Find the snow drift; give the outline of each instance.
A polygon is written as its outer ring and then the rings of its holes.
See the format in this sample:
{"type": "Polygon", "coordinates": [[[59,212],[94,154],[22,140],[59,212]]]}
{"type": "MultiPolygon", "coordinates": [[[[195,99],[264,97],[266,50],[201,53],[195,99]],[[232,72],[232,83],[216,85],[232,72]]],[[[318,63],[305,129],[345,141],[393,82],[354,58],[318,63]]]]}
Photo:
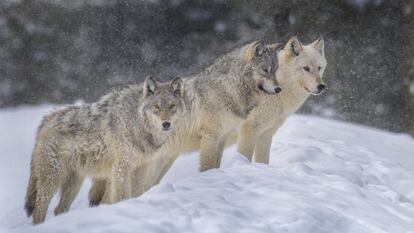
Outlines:
{"type": "Polygon", "coordinates": [[[201,173],[197,172],[198,161],[197,153],[181,156],[160,184],[138,198],[128,200],[117,204],[91,208],[87,207],[87,192],[91,183],[86,181],[70,212],[57,217],[52,216],[52,210],[56,204],[56,198],[52,201],[46,222],[33,228],[23,210],[24,198],[28,179],[30,159],[35,130],[43,114],[50,110],[52,106],[38,106],[0,111],[0,188],[0,232],[39,232],[43,233],[70,232],[273,232],[359,232],[414,232],[414,139],[406,135],[391,133],[361,126],[307,116],[291,116],[274,138],[271,153],[271,165],[248,163],[243,156],[237,154],[234,147],[226,149],[221,168],[201,173]]]}

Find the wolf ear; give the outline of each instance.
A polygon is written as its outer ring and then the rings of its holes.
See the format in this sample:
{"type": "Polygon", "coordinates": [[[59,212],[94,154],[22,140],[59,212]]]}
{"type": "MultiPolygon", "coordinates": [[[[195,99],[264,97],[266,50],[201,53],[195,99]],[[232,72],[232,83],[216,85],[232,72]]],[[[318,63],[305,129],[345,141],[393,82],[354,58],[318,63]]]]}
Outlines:
{"type": "Polygon", "coordinates": [[[180,96],[183,96],[184,94],[184,87],[182,79],[180,77],[176,77],[171,83],[171,87],[175,95],[176,94],[180,96]]]}
{"type": "Polygon", "coordinates": [[[311,46],[317,50],[322,56],[326,56],[324,54],[324,40],[322,36],[320,36],[317,40],[311,43],[311,46]]]}
{"type": "Polygon", "coordinates": [[[255,57],[259,57],[263,55],[265,52],[266,48],[264,43],[261,39],[260,41],[257,41],[257,43],[254,47],[255,51],[255,57]]]}
{"type": "Polygon", "coordinates": [[[157,83],[153,78],[152,76],[147,76],[144,82],[143,89],[144,96],[147,97],[154,94],[157,87],[157,83]]]}
{"type": "Polygon", "coordinates": [[[266,46],[267,48],[274,52],[278,51],[277,50],[282,48],[282,43],[272,43],[274,44],[270,44],[266,46]]]}
{"type": "Polygon", "coordinates": [[[257,41],[255,41],[245,46],[243,57],[244,64],[246,64],[250,62],[256,57],[263,55],[264,52],[266,48],[264,42],[261,40],[257,41]]]}
{"type": "Polygon", "coordinates": [[[289,40],[286,44],[284,48],[285,51],[289,51],[287,52],[292,56],[297,56],[301,53],[303,49],[302,44],[297,37],[298,36],[294,36],[289,39],[289,40]]]}

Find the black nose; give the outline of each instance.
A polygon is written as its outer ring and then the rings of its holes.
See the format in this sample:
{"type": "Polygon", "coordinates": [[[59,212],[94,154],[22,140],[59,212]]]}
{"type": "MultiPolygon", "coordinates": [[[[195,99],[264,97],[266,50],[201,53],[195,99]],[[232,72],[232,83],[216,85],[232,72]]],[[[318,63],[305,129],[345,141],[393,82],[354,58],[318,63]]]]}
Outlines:
{"type": "Polygon", "coordinates": [[[274,91],[276,92],[274,93],[279,93],[283,90],[279,87],[276,87],[274,91]]]}
{"type": "Polygon", "coordinates": [[[318,91],[321,92],[326,89],[326,85],[322,84],[319,84],[317,87],[318,91]]]}
{"type": "Polygon", "coordinates": [[[171,124],[170,122],[164,122],[163,121],[162,126],[164,130],[168,130],[170,128],[171,124]]]}

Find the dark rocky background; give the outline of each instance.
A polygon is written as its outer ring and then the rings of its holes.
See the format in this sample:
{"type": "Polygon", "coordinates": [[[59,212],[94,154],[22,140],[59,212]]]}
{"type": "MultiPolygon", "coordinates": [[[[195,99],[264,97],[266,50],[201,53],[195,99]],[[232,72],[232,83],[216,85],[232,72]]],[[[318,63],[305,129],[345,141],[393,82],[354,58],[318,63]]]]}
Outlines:
{"type": "Polygon", "coordinates": [[[20,105],[47,103],[70,103],[81,98],[87,102],[94,101],[115,86],[122,86],[142,80],[146,75],[153,74],[160,79],[167,79],[174,75],[184,76],[197,73],[208,65],[221,54],[249,41],[260,38],[268,40],[285,42],[290,36],[297,35],[306,44],[323,34],[326,44],[325,51],[329,65],[324,76],[330,90],[322,95],[311,98],[300,111],[355,122],[400,132],[413,132],[413,95],[414,91],[413,44],[409,42],[414,36],[413,1],[357,0],[326,0],[298,1],[266,0],[248,1],[228,0],[195,1],[175,0],[122,1],[108,0],[1,0],[0,5],[0,107],[12,107],[20,105]]]}

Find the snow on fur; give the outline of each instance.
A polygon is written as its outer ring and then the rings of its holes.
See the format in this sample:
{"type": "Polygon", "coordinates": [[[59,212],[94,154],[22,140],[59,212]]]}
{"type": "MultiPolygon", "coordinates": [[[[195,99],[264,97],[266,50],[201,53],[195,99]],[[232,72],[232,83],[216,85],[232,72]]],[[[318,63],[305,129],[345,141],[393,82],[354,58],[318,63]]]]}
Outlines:
{"type": "Polygon", "coordinates": [[[226,150],[221,168],[201,173],[197,172],[198,163],[197,152],[182,156],[177,160],[160,185],[154,187],[142,196],[113,205],[89,208],[87,204],[87,193],[91,182],[86,182],[69,212],[58,217],[52,215],[53,208],[57,203],[56,197],[52,202],[45,223],[35,227],[31,226],[30,219],[25,216],[23,209],[24,198],[29,174],[29,165],[35,130],[43,114],[50,110],[50,105],[3,110],[0,114],[0,186],[0,232],[89,232],[276,232],[376,232],[414,232],[414,141],[411,137],[340,122],[307,116],[291,116],[274,138],[271,154],[271,165],[248,163],[244,157],[236,153],[234,147],[226,150]]]}

